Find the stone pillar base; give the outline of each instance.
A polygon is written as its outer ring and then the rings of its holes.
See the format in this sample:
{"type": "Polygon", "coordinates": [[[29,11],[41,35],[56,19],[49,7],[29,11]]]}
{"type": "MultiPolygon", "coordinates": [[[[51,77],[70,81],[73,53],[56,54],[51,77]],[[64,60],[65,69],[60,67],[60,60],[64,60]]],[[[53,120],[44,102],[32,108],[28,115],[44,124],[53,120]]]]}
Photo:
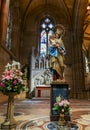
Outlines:
{"type": "Polygon", "coordinates": [[[12,122],[12,123],[8,121],[5,121],[5,122],[1,124],[1,129],[4,130],[10,130],[14,128],[16,128],[17,125],[16,122],[12,122]]]}

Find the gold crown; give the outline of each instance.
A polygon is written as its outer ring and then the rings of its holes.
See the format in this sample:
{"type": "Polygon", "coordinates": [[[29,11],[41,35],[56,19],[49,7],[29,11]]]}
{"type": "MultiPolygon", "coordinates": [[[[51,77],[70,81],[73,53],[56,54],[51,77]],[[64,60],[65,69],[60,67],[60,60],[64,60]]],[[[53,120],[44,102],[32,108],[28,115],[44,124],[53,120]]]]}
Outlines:
{"type": "Polygon", "coordinates": [[[58,29],[55,31],[55,33],[60,34],[64,33],[63,32],[62,30],[58,29]]]}
{"type": "Polygon", "coordinates": [[[57,24],[54,29],[56,31],[54,32],[58,34],[61,35],[59,34],[64,35],[65,33],[65,29],[63,25],[59,24],[57,24]]]}

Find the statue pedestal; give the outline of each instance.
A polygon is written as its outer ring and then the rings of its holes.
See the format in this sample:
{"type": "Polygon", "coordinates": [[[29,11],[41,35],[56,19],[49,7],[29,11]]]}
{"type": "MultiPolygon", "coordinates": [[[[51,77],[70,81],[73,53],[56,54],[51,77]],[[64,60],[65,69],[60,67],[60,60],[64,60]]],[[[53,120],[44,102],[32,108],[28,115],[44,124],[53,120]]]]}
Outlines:
{"type": "Polygon", "coordinates": [[[7,112],[5,121],[1,124],[1,129],[7,130],[8,128],[8,130],[14,128],[16,128],[16,122],[14,118],[14,96],[17,94],[15,93],[11,92],[13,93],[5,94],[8,95],[8,101],[7,112]]]}
{"type": "MultiPolygon", "coordinates": [[[[69,91],[68,88],[68,84],[64,82],[63,83],[57,82],[52,82],[51,87],[51,94],[50,98],[51,96],[50,103],[51,101],[50,106],[50,120],[53,121],[58,121],[60,116],[60,115],[61,114],[56,111],[52,110],[53,106],[54,108],[54,104],[56,101],[56,97],[60,95],[63,97],[64,97],[64,99],[68,100],[68,95],[69,91]]],[[[70,116],[68,115],[66,115],[65,118],[66,121],[70,121],[70,116]]]]}

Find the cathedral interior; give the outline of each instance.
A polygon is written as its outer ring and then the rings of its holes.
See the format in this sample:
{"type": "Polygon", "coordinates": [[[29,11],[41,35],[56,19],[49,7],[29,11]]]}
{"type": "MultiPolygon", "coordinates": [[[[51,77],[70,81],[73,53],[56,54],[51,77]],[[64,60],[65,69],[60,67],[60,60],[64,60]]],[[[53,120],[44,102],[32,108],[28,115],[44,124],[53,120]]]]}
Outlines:
{"type": "MultiPolygon", "coordinates": [[[[27,89],[28,87],[28,92],[24,92],[20,94],[15,96],[15,100],[17,108],[15,108],[18,112],[18,104],[22,105],[21,114],[26,104],[31,110],[26,109],[26,117],[22,116],[24,124],[26,120],[29,119],[28,112],[32,118],[37,118],[40,114],[40,109],[42,112],[42,116],[46,116],[50,114],[48,113],[50,102],[49,104],[50,96],[50,85],[52,81],[52,75],[49,69],[50,68],[49,63],[48,51],[49,43],[49,36],[52,31],[53,33],[53,28],[57,25],[63,25],[65,32],[63,36],[63,42],[65,46],[66,50],[65,60],[64,61],[66,66],[64,74],[65,80],[69,86],[69,96],[73,109],[77,111],[80,107],[80,102],[82,106],[82,112],[80,110],[79,113],[89,114],[88,120],[90,121],[90,108],[89,104],[90,94],[90,24],[90,0],[0,0],[0,79],[2,74],[5,69],[5,67],[8,63],[12,65],[12,62],[16,62],[20,63],[21,70],[25,77],[25,84],[27,89]],[[37,108],[38,105],[38,110],[34,110],[34,101],[37,108]],[[43,89],[38,90],[40,86],[43,89]],[[36,115],[32,114],[36,111],[36,115]],[[32,104],[28,104],[29,103],[30,100],[32,104]],[[44,100],[40,99],[44,97],[44,100]],[[47,105],[47,107],[44,106],[47,105]]],[[[0,93],[0,102],[1,106],[0,110],[3,114],[6,109],[5,103],[7,102],[8,97],[1,92],[0,93]]],[[[83,124],[83,126],[87,125],[88,126],[81,129],[90,130],[90,123],[87,124],[83,124]]],[[[36,129],[30,126],[29,130],[34,130],[36,129]]],[[[17,117],[15,118],[22,124],[20,119],[17,117]]],[[[72,117],[75,121],[75,112],[72,117]]],[[[43,128],[35,128],[40,130],[44,129],[44,125],[43,128]]],[[[41,120],[37,122],[41,123],[41,120]]],[[[23,130],[24,128],[23,124],[22,126],[23,130]]],[[[53,129],[47,129],[50,130],[55,130],[53,129]]],[[[46,122],[49,120],[45,120],[46,122]]]]}

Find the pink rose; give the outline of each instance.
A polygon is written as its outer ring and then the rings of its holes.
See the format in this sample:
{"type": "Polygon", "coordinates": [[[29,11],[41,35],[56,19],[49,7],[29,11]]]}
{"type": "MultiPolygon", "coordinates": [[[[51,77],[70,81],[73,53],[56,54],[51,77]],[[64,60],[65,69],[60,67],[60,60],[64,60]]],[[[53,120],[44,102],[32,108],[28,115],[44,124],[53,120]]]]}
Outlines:
{"type": "Polygon", "coordinates": [[[2,87],[5,87],[5,84],[4,83],[0,83],[1,88],[2,87]]]}
{"type": "Polygon", "coordinates": [[[17,80],[14,80],[13,83],[15,86],[17,84],[17,80]]]}

